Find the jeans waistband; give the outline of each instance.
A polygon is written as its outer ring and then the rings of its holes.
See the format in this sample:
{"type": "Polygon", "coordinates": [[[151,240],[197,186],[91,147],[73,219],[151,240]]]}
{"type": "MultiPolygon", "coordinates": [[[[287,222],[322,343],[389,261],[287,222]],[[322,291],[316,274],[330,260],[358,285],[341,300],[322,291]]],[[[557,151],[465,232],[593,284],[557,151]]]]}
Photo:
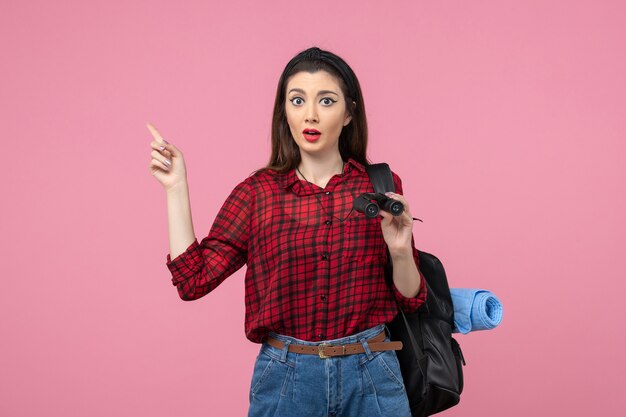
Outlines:
{"type": "Polygon", "coordinates": [[[301,340],[293,337],[279,334],[273,332],[269,332],[269,336],[284,342],[289,341],[292,343],[315,346],[324,343],[336,345],[341,345],[353,343],[357,343],[363,339],[368,339],[376,335],[385,330],[385,324],[381,324],[376,326],[354,334],[349,336],[346,336],[341,338],[325,340],[317,342],[301,340]]]}

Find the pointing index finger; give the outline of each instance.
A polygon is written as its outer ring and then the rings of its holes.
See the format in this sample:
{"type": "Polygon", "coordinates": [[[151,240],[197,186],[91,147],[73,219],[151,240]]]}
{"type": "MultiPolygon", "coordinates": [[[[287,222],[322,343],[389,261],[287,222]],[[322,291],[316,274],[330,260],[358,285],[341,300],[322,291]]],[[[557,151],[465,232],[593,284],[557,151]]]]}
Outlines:
{"type": "Polygon", "coordinates": [[[149,130],[155,139],[159,142],[163,142],[168,143],[163,138],[156,128],[149,122],[148,121],[146,125],[149,130]]]}

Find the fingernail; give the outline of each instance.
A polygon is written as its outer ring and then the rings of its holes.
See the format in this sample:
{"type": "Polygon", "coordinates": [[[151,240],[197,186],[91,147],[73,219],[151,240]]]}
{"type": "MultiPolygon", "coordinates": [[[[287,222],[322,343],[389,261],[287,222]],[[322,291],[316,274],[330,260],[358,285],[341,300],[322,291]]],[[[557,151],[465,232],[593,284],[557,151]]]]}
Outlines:
{"type": "Polygon", "coordinates": [[[170,166],[171,166],[171,162],[169,160],[165,159],[164,162],[166,164],[170,166]]]}
{"type": "Polygon", "coordinates": [[[165,147],[164,146],[160,146],[159,148],[161,151],[165,150],[165,147]]]}
{"type": "Polygon", "coordinates": [[[167,144],[169,144],[169,142],[164,139],[162,140],[167,144]]]}

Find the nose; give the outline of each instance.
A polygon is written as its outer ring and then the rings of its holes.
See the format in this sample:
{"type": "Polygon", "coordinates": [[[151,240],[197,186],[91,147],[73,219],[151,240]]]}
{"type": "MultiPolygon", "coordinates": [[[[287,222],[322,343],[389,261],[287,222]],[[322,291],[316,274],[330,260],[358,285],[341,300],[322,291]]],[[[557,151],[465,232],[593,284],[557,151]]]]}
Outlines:
{"type": "Polygon", "coordinates": [[[307,122],[318,122],[318,118],[316,106],[314,104],[308,106],[306,111],[305,120],[307,122]]]}

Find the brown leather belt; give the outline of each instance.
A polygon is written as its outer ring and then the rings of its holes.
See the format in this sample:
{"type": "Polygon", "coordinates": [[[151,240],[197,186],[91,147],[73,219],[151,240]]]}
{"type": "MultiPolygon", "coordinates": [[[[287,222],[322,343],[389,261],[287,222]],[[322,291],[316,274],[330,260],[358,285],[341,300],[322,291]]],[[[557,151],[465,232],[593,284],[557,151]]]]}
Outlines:
{"type": "MultiPolygon", "coordinates": [[[[306,345],[290,343],[287,351],[296,353],[317,355],[321,358],[325,358],[339,356],[363,353],[365,352],[362,343],[357,343],[342,345],[333,345],[326,343],[322,343],[318,345],[306,345]]],[[[384,331],[367,340],[369,349],[373,352],[377,351],[396,350],[401,350],[403,345],[401,341],[384,341],[386,336],[384,331]]],[[[285,344],[281,341],[271,337],[266,340],[268,344],[279,349],[283,349],[285,344]]]]}

